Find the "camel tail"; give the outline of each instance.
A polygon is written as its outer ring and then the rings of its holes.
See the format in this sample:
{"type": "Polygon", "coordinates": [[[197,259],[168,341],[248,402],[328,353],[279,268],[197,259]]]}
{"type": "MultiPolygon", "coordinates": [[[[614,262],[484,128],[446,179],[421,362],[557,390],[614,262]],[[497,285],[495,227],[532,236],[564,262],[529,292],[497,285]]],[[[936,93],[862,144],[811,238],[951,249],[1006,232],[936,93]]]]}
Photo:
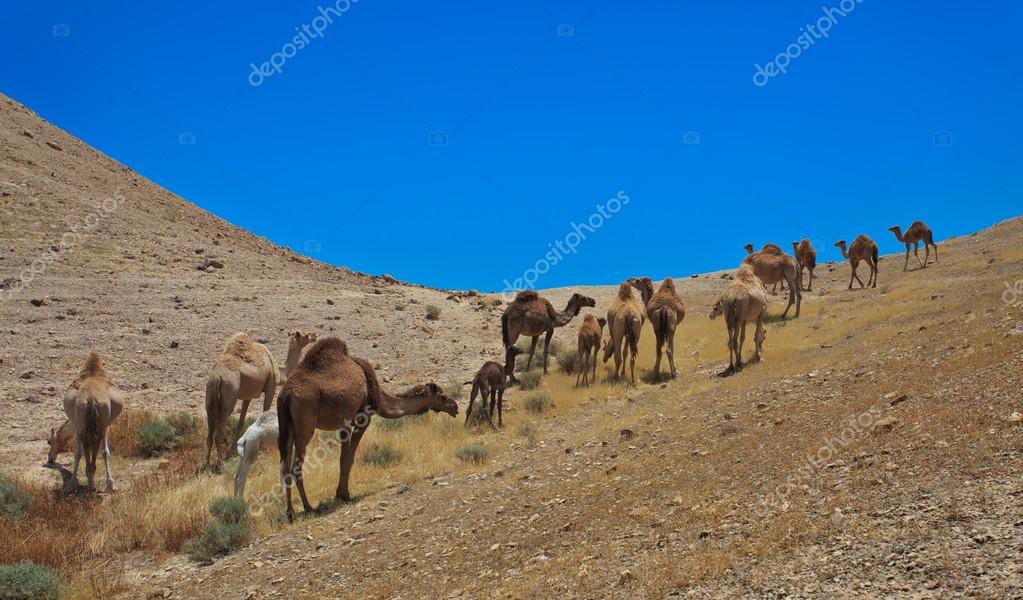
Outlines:
{"type": "Polygon", "coordinates": [[[669,336],[668,328],[669,330],[669,314],[667,308],[661,308],[658,312],[658,317],[662,336],[669,336]]]}
{"type": "Polygon", "coordinates": [[[509,317],[506,311],[501,318],[501,323],[502,339],[504,347],[507,348],[509,345],[509,326],[508,321],[509,317]]]}
{"type": "Polygon", "coordinates": [[[879,265],[879,251],[876,245],[872,250],[872,256],[874,263],[876,269],[879,265]]]}
{"type": "Polygon", "coordinates": [[[290,409],[292,400],[290,387],[286,387],[279,395],[277,408],[279,433],[278,438],[278,448],[280,453],[282,465],[287,462],[290,448],[294,434],[293,420],[290,409]]]}
{"type": "Polygon", "coordinates": [[[626,338],[631,348],[638,348],[638,330],[642,327],[642,323],[637,317],[630,316],[626,330],[626,338]]]}
{"type": "Polygon", "coordinates": [[[83,438],[92,444],[98,444],[101,439],[100,422],[100,414],[99,403],[95,400],[91,398],[87,400],[85,417],[85,421],[83,433],[83,438]]]}
{"type": "Polygon", "coordinates": [[[206,386],[205,403],[208,425],[211,431],[215,430],[221,413],[223,380],[221,376],[213,376],[208,379],[206,386]]]}

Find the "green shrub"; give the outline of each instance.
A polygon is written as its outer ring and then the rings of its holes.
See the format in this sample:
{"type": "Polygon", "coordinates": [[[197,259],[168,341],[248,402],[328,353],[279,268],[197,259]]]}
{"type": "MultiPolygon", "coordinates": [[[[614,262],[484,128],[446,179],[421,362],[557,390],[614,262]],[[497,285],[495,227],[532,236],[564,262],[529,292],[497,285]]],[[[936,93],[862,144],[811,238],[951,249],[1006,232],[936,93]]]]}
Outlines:
{"type": "Polygon", "coordinates": [[[57,600],[60,592],[60,576],[56,571],[48,567],[38,565],[31,561],[25,561],[15,564],[0,565],[0,600],[57,600]]]}
{"type": "MultiPolygon", "coordinates": [[[[175,431],[178,436],[183,438],[198,432],[199,428],[199,421],[195,416],[185,412],[180,412],[173,415],[169,415],[163,418],[175,431]]],[[[235,417],[235,425],[238,419],[235,417]]],[[[249,425],[251,420],[247,419],[249,425]]]]}
{"type": "Polygon", "coordinates": [[[149,420],[138,427],[136,434],[136,441],[139,454],[143,456],[153,456],[177,447],[180,441],[180,437],[174,427],[164,419],[149,420]]]}
{"type": "Polygon", "coordinates": [[[214,499],[210,506],[211,520],[206,523],[202,535],[189,543],[187,550],[190,557],[197,562],[208,562],[216,557],[226,555],[239,549],[249,541],[251,534],[251,528],[246,504],[242,498],[227,497],[214,499]]]}
{"type": "Polygon", "coordinates": [[[30,498],[27,494],[20,490],[14,482],[4,477],[0,477],[0,518],[8,520],[18,519],[27,511],[30,504],[30,498]]]}
{"type": "Polygon", "coordinates": [[[535,393],[526,397],[523,403],[524,409],[531,413],[537,414],[545,412],[551,408],[553,404],[549,396],[543,393],[535,393]]]}
{"type": "Polygon", "coordinates": [[[476,464],[482,464],[487,460],[488,454],[488,450],[484,444],[480,443],[473,443],[456,448],[455,454],[456,458],[465,462],[476,464]]]}
{"type": "Polygon", "coordinates": [[[399,452],[389,445],[373,443],[363,457],[363,462],[370,465],[381,467],[386,467],[400,462],[401,456],[399,452]]]}
{"type": "Polygon", "coordinates": [[[439,319],[441,312],[441,308],[435,305],[427,305],[425,311],[426,309],[426,318],[429,320],[435,320],[439,319]]]}
{"type": "Polygon", "coordinates": [[[527,446],[531,448],[536,446],[538,441],[538,434],[536,428],[532,423],[524,422],[517,427],[517,432],[520,437],[526,438],[527,446]]]}
{"type": "Polygon", "coordinates": [[[520,389],[529,390],[539,387],[543,377],[542,369],[535,369],[518,374],[517,378],[520,389]]]}
{"type": "Polygon", "coordinates": [[[567,374],[575,374],[578,366],[578,354],[577,350],[573,349],[559,353],[556,357],[557,362],[561,371],[567,374]]]}

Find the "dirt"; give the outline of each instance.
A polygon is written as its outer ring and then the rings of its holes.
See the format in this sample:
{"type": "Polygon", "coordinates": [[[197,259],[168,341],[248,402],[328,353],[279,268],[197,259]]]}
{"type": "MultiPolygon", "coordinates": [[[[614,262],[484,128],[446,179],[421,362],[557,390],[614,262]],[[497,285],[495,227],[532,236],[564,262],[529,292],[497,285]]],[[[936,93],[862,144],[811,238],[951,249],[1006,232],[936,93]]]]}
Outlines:
{"type": "MultiPolygon", "coordinates": [[[[902,273],[902,256],[882,258],[878,289],[847,291],[848,265],[822,264],[798,320],[780,321],[781,296],[772,302],[764,360],[729,378],[717,377],[727,361],[723,323],[705,318],[715,294],[727,284],[721,273],[678,278],[688,312],[678,337],[678,381],[571,390],[571,375],[551,375],[542,388],[571,408],[535,418],[535,444],[512,430],[479,433],[481,441],[501,441],[504,449],[477,468],[430,474],[374,494],[355,489],[358,501],[262,536],[237,553],[202,567],[179,555],[130,557],[128,597],[210,598],[435,597],[593,598],[1023,597],[1022,379],[1023,307],[1002,300],[1006,287],[1023,278],[1023,220],[1016,219],[966,238],[940,241],[941,262],[902,273]]],[[[119,191],[125,199],[71,248],[48,259],[46,270],[0,304],[5,345],[0,368],[0,425],[10,432],[0,447],[5,472],[46,479],[44,435],[63,420],[59,397],[91,347],[101,350],[112,376],[128,393],[128,409],[200,413],[205,371],[228,335],[242,329],[267,340],[283,360],[287,331],[307,328],[345,338],[353,350],[379,364],[384,384],[466,381],[485,359],[501,360],[498,297],[422,288],[317,263],[238,229],[180,199],[41,120],[14,102],[0,97],[1,274],[12,287],[19,271],[60,243],[70,224],[85,223],[92,206],[119,191]],[[443,308],[439,321],[425,319],[428,303],[443,308]]],[[[559,306],[575,291],[597,298],[599,314],[614,295],[613,285],[543,291],[559,306]]],[[[645,373],[652,361],[647,327],[637,369],[645,373]]],[[[556,337],[569,346],[574,323],[556,337]]]]}

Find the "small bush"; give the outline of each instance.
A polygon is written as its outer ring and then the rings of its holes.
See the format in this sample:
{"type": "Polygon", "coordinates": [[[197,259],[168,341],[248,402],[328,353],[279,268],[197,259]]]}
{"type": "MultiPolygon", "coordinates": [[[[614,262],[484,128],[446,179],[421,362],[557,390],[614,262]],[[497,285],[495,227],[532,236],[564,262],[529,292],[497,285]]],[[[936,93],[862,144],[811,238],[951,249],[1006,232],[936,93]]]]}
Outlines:
{"type": "Polygon", "coordinates": [[[517,378],[520,389],[527,390],[536,389],[541,383],[543,376],[542,369],[536,369],[524,372],[519,374],[517,378]]]}
{"type": "Polygon", "coordinates": [[[14,564],[0,565],[0,597],[4,600],[57,600],[60,592],[60,577],[57,571],[47,567],[38,565],[30,560],[14,564]]]}
{"type": "Polygon", "coordinates": [[[201,536],[188,544],[188,555],[197,562],[208,562],[215,557],[226,555],[239,549],[247,543],[251,535],[250,524],[247,507],[243,499],[231,497],[213,499],[210,508],[211,519],[206,525],[201,536]]]}
{"type": "MultiPolygon", "coordinates": [[[[199,421],[195,416],[185,412],[180,412],[176,414],[164,417],[165,421],[174,428],[179,437],[184,438],[199,432],[199,421]]],[[[253,420],[247,419],[247,426],[253,420]]],[[[235,416],[235,423],[238,421],[235,416]]]]}
{"type": "Polygon", "coordinates": [[[439,319],[441,312],[441,308],[435,305],[426,305],[426,318],[429,320],[435,320],[439,319]]]}
{"type": "Polygon", "coordinates": [[[536,446],[538,441],[538,436],[537,431],[534,425],[525,421],[519,425],[517,432],[520,437],[526,438],[527,446],[531,448],[536,446]]]}
{"type": "Polygon", "coordinates": [[[556,359],[560,369],[563,373],[570,374],[575,374],[578,366],[578,360],[579,358],[577,350],[567,350],[557,355],[556,359]]]}
{"type": "MultiPolygon", "coordinates": [[[[551,340],[551,342],[548,348],[548,354],[554,356],[559,356],[565,349],[562,344],[557,338],[551,340]]],[[[540,352],[542,357],[542,348],[543,340],[538,341],[538,352],[540,352]]]]}
{"type": "Polygon", "coordinates": [[[523,402],[524,409],[531,413],[538,414],[545,412],[551,408],[553,404],[550,398],[547,394],[539,393],[535,393],[526,397],[526,398],[523,402]]]}
{"type": "Polygon", "coordinates": [[[455,457],[464,462],[475,464],[482,464],[488,459],[488,450],[484,444],[480,443],[472,443],[460,447],[455,450],[455,457]]]}
{"type": "Polygon", "coordinates": [[[400,462],[401,456],[399,452],[389,445],[385,444],[378,444],[374,443],[363,456],[363,462],[372,466],[387,467],[400,462]]]}
{"type": "Polygon", "coordinates": [[[381,417],[374,418],[372,422],[377,424],[376,427],[381,430],[391,432],[399,430],[406,426],[420,421],[426,417],[425,413],[424,415],[409,415],[395,419],[389,419],[381,417]]]}
{"type": "Polygon", "coordinates": [[[450,398],[456,400],[463,397],[463,383],[458,381],[450,381],[444,388],[444,394],[450,398]]]}
{"type": "Polygon", "coordinates": [[[30,499],[29,495],[20,490],[14,482],[4,477],[0,477],[0,518],[8,520],[12,520],[20,518],[28,510],[30,503],[30,499]]]}
{"type": "Polygon", "coordinates": [[[136,431],[136,444],[138,454],[142,456],[153,456],[177,447],[180,439],[174,427],[164,419],[156,419],[142,424],[136,431]]]}

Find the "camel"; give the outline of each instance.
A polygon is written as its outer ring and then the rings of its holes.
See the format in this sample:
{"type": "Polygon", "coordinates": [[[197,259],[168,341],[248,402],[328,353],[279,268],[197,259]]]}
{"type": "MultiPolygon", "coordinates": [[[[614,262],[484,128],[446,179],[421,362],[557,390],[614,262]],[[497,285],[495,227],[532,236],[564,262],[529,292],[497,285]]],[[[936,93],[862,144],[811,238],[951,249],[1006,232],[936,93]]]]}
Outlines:
{"type": "Polygon", "coordinates": [[[303,354],[305,348],[317,340],[317,334],[314,332],[300,331],[294,331],[289,335],[288,351],[285,366],[278,368],[279,375],[278,377],[277,386],[283,386],[290,374],[298,364],[303,354]]]}
{"type": "Polygon", "coordinates": [[[607,322],[605,318],[595,318],[590,314],[586,314],[578,333],[577,358],[578,362],[577,371],[576,387],[580,387],[580,378],[584,387],[595,381],[598,349],[602,338],[603,329],[607,322]],[[592,367],[592,376],[587,380],[592,367]]]}
{"type": "Polygon", "coordinates": [[[805,238],[800,242],[793,241],[792,243],[797,266],[799,269],[799,279],[802,280],[802,273],[805,268],[809,274],[808,286],[806,290],[811,292],[812,286],[813,274],[816,264],[816,253],[809,239],[805,238]]]}
{"type": "Polygon", "coordinates": [[[113,491],[113,480],[110,474],[108,428],[123,410],[123,396],[103,368],[100,356],[92,351],[87,358],[81,372],[65,392],[63,400],[64,411],[75,433],[74,467],[71,477],[65,485],[72,490],[78,486],[78,473],[80,461],[84,453],[86,464],[86,472],[89,490],[94,489],[94,479],[98,454],[102,446],[105,470],[105,492],[113,491]]]}
{"type": "MultiPolygon", "coordinates": [[[[530,368],[540,334],[546,333],[543,354],[543,369],[545,376],[548,372],[548,361],[549,347],[555,328],[567,325],[580,311],[583,307],[595,307],[594,299],[574,293],[568,302],[564,311],[558,314],[549,301],[543,298],[534,290],[524,290],[519,292],[503,313],[501,319],[503,344],[506,350],[514,345],[520,335],[533,337],[525,370],[530,368]]],[[[514,357],[509,354],[506,358],[506,363],[514,361],[514,357]]],[[[511,382],[517,381],[512,373],[511,382]]]]}
{"type": "Polygon", "coordinates": [[[846,251],[846,240],[840,240],[834,244],[841,250],[842,254],[850,263],[852,271],[848,289],[852,289],[853,278],[859,282],[862,289],[864,285],[857,274],[857,269],[860,262],[865,261],[869,266],[871,270],[867,285],[876,288],[878,267],[878,248],[875,242],[869,237],[865,235],[859,235],[846,251]]]}
{"type": "Polygon", "coordinates": [[[249,426],[238,440],[236,445],[236,449],[240,459],[235,478],[235,497],[243,497],[249,469],[258,456],[259,452],[276,446],[279,432],[278,425],[278,414],[274,411],[264,411],[253,424],[249,426]]]}
{"type": "Polygon", "coordinates": [[[216,360],[208,375],[205,397],[208,430],[205,463],[209,467],[212,449],[216,445],[218,466],[222,461],[226,448],[226,424],[238,401],[242,400],[241,411],[235,433],[236,440],[242,431],[250,401],[262,395],[264,412],[270,409],[275,391],[280,370],[272,353],[265,345],[255,342],[247,334],[239,332],[231,336],[225,345],[223,352],[216,360]]]}
{"type": "MultiPolygon", "coordinates": [[[[784,251],[777,245],[772,243],[766,243],[761,247],[760,252],[769,253],[780,255],[785,255],[784,251]]],[[[783,279],[779,282],[775,282],[770,293],[775,294],[778,288],[778,283],[781,283],[781,291],[785,291],[785,280],[783,279]]],[[[754,254],[754,247],[752,243],[748,243],[743,246],[748,255],[754,254]]]]}
{"type": "Polygon", "coordinates": [[[280,475],[286,494],[286,504],[289,523],[294,517],[290,481],[296,484],[305,513],[312,512],[304,488],[302,470],[307,446],[317,429],[331,431],[345,430],[340,456],[340,475],[335,497],[342,501],[350,501],[349,478],[357,447],[374,414],[389,419],[435,411],[457,416],[458,406],[434,383],[415,386],[402,394],[392,395],[381,388],[374,369],[366,360],[349,355],[346,343],[335,336],[318,340],[311,346],[279,394],[277,409],[279,430],[278,447],[281,456],[280,475]]]}
{"type": "Polygon", "coordinates": [[[471,383],[472,389],[466,415],[465,425],[468,426],[475,400],[478,394],[481,394],[481,409],[492,428],[496,430],[492,418],[496,404],[498,416],[498,426],[503,428],[503,396],[507,378],[513,374],[515,357],[523,351],[516,346],[508,348],[508,355],[512,359],[504,365],[493,361],[486,362],[477,373],[471,383]],[[487,398],[489,397],[489,411],[487,405],[487,398]]]}
{"type": "Polygon", "coordinates": [[[69,451],[72,443],[76,436],[74,426],[70,420],[65,420],[63,424],[57,429],[51,428],[51,433],[48,439],[48,459],[44,466],[53,466],[57,464],[56,460],[59,455],[69,451]]]}
{"type": "Polygon", "coordinates": [[[750,265],[743,263],[725,292],[716,302],[710,314],[711,320],[723,314],[728,331],[729,366],[721,375],[732,374],[742,369],[742,347],[745,339],[746,323],[755,320],[756,326],[754,338],[756,346],[753,362],[761,361],[763,343],[766,337],[766,331],[763,324],[768,300],[765,288],[750,265]]]}
{"type": "Polygon", "coordinates": [[[667,342],[667,353],[671,378],[676,378],[678,374],[674,359],[674,337],[677,326],[685,318],[685,306],[678,293],[671,277],[667,277],[662,283],[658,290],[654,293],[651,279],[647,277],[630,279],[629,283],[639,290],[649,318],[654,330],[656,341],[656,355],[654,369],[654,379],[659,381],[662,346],[667,342]]]}
{"type": "Polygon", "coordinates": [[[751,266],[754,272],[765,286],[780,281],[787,281],[789,285],[789,292],[788,303],[781,317],[785,318],[792,305],[796,305],[795,317],[799,318],[801,306],[801,273],[794,258],[780,251],[778,247],[772,244],[768,244],[758,252],[749,254],[742,262],[751,266]]]}
{"type": "Polygon", "coordinates": [[[607,321],[611,338],[610,343],[605,344],[603,362],[606,363],[613,354],[615,361],[615,378],[620,379],[624,374],[624,358],[630,357],[631,382],[635,385],[635,362],[638,351],[638,343],[645,318],[642,302],[633,295],[631,286],[627,281],[620,284],[617,296],[612,302],[607,313],[607,321]]]}
{"type": "Polygon", "coordinates": [[[893,232],[898,241],[905,243],[906,249],[904,271],[908,271],[908,262],[911,243],[913,246],[913,252],[917,259],[921,269],[926,267],[929,260],[930,248],[933,247],[935,255],[935,262],[938,262],[938,252],[936,244],[933,241],[933,234],[930,228],[924,223],[920,221],[914,221],[904,234],[898,225],[890,227],[889,231],[893,232]],[[925,246],[925,259],[921,262],[918,254],[919,244],[922,240],[925,246]]]}

